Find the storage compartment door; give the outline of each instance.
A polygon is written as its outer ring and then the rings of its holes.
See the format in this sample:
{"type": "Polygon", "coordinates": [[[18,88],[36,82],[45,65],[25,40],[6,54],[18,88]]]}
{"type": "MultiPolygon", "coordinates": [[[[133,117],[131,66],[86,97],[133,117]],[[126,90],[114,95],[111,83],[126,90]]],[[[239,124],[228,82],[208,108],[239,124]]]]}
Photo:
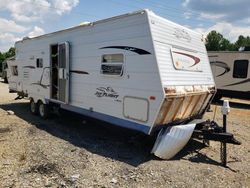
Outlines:
{"type": "Polygon", "coordinates": [[[132,97],[125,97],[124,100],[123,112],[125,117],[131,119],[143,122],[147,122],[148,120],[148,118],[149,104],[147,99],[132,97]]]}

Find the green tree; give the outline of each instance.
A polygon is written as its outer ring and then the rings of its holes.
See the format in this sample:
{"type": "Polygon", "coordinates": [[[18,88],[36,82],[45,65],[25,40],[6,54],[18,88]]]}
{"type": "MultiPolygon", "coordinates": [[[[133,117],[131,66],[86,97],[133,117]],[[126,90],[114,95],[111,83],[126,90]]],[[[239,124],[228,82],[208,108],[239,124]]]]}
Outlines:
{"type": "Polygon", "coordinates": [[[5,57],[4,53],[1,53],[0,51],[0,63],[2,63],[4,61],[5,57]]]}
{"type": "Polygon", "coordinates": [[[15,56],[15,49],[16,48],[12,47],[6,52],[2,52],[4,53],[0,52],[0,62],[4,61],[5,59],[15,56]]]}
{"type": "Polygon", "coordinates": [[[245,37],[242,35],[241,34],[238,38],[238,40],[234,43],[235,49],[236,50],[238,50],[240,47],[245,46],[250,46],[250,37],[249,36],[245,37]]]}
{"type": "Polygon", "coordinates": [[[250,38],[249,36],[245,37],[242,35],[239,36],[238,39],[235,43],[231,43],[228,39],[224,38],[223,35],[218,32],[217,32],[214,30],[207,35],[206,42],[206,47],[208,51],[237,51],[240,47],[245,46],[250,46],[250,38]]]}
{"type": "Polygon", "coordinates": [[[15,49],[16,48],[12,47],[6,52],[2,52],[4,53],[0,52],[0,67],[2,67],[2,63],[5,59],[15,56],[15,49]]]}
{"type": "Polygon", "coordinates": [[[219,50],[224,51],[230,51],[234,50],[234,44],[233,44],[227,39],[223,38],[221,41],[220,47],[219,50]]]}
{"type": "Polygon", "coordinates": [[[12,47],[8,50],[8,53],[7,51],[5,56],[7,57],[5,58],[9,58],[15,56],[15,49],[16,48],[12,47]]]}
{"type": "MultiPolygon", "coordinates": [[[[212,31],[207,35],[206,42],[206,47],[208,51],[219,51],[221,47],[221,44],[223,40],[223,35],[219,33],[214,30],[212,31]]],[[[224,44],[226,42],[225,40],[224,44]]]]}

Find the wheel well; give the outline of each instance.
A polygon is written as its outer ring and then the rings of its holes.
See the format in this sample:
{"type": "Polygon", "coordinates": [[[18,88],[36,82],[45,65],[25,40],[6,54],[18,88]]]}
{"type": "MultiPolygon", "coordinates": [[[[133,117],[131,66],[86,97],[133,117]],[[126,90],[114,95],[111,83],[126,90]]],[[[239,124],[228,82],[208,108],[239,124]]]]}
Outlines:
{"type": "Polygon", "coordinates": [[[46,103],[45,99],[37,98],[33,96],[30,96],[29,98],[30,102],[32,99],[35,103],[39,103],[42,102],[43,104],[47,104],[46,103]]]}
{"type": "Polygon", "coordinates": [[[40,99],[38,99],[37,104],[43,103],[44,102],[40,99]]]}
{"type": "Polygon", "coordinates": [[[36,101],[34,98],[30,97],[29,100],[32,101],[33,101],[38,104],[39,103],[43,101],[39,99],[36,101]]]}

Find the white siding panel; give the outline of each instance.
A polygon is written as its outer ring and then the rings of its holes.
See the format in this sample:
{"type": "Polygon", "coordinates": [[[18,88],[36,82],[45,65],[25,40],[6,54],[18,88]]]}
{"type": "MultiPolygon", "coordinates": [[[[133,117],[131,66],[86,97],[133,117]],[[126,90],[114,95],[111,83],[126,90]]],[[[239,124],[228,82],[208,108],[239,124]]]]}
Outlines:
{"type": "MultiPolygon", "coordinates": [[[[36,66],[35,58],[42,56],[44,59],[44,67],[50,67],[50,45],[68,41],[70,45],[70,70],[74,70],[70,72],[70,85],[69,104],[79,108],[90,109],[97,112],[128,120],[123,114],[123,100],[126,96],[142,98],[148,99],[149,103],[149,114],[148,121],[143,124],[149,126],[153,126],[159,109],[164,96],[156,60],[154,50],[147,14],[139,14],[131,15],[96,23],[90,26],[73,28],[71,29],[17,42],[16,45],[18,52],[17,59],[22,61],[22,65],[36,66]],[[122,77],[117,76],[105,76],[100,73],[101,63],[103,54],[113,54],[116,53],[122,53],[124,56],[124,71],[122,77]],[[119,94],[119,98],[105,97],[99,97],[95,95],[98,87],[106,88],[110,87],[119,94]],[[142,54],[132,51],[121,49],[100,49],[107,46],[126,46],[138,48],[149,52],[149,54],[142,54]],[[33,60],[29,60],[31,56],[35,56],[33,60]],[[80,74],[85,71],[89,74],[80,74]],[[153,99],[150,100],[151,95],[153,99]]],[[[38,82],[43,69],[36,71],[32,81],[38,82]]],[[[42,98],[50,98],[50,91],[48,87],[47,94],[42,98]]],[[[33,85],[32,85],[30,87],[33,92],[33,85]]]]}
{"type": "Polygon", "coordinates": [[[191,85],[213,85],[214,83],[210,65],[208,59],[204,43],[202,41],[202,35],[176,24],[157,16],[152,13],[150,16],[150,23],[155,50],[157,60],[160,72],[163,87],[175,85],[175,86],[182,85],[180,86],[191,85]],[[180,49],[197,54],[196,56],[200,58],[201,67],[202,71],[200,72],[180,70],[175,69],[172,58],[171,47],[179,48],[180,49]],[[187,40],[182,38],[177,38],[174,34],[176,30],[177,29],[187,32],[191,39],[187,40]]]}

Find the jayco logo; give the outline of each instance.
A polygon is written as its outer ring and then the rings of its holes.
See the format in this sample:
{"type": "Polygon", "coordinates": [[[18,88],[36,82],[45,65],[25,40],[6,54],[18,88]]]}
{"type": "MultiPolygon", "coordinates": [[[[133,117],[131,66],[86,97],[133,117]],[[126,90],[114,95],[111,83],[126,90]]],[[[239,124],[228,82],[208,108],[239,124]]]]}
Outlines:
{"type": "Polygon", "coordinates": [[[173,34],[174,35],[179,39],[184,39],[188,41],[189,43],[191,41],[191,37],[188,32],[183,29],[175,28],[175,30],[173,34]]]}
{"type": "Polygon", "coordinates": [[[95,94],[97,97],[108,97],[117,99],[119,96],[117,93],[117,92],[114,91],[113,88],[109,87],[100,87],[95,89],[97,90],[95,94]]]}

